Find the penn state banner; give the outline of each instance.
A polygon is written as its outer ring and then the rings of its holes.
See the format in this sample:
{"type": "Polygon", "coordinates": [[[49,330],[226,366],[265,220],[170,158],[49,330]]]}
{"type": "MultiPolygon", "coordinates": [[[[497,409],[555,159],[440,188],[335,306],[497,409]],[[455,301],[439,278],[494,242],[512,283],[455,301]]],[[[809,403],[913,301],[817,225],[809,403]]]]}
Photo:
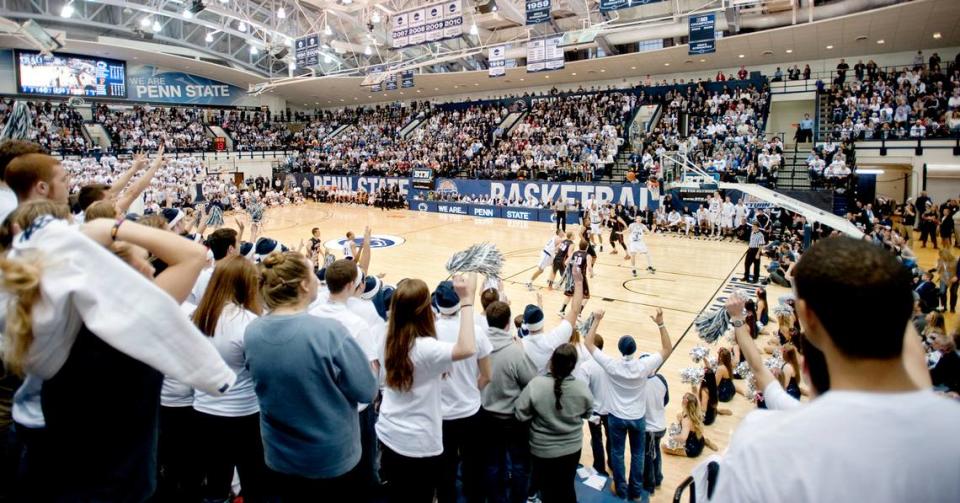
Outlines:
{"type": "Polygon", "coordinates": [[[526,24],[530,25],[548,22],[550,20],[551,0],[526,0],[526,24]]]}
{"type": "Polygon", "coordinates": [[[248,98],[245,90],[236,86],[194,75],[175,71],[169,71],[150,65],[142,65],[129,68],[127,78],[128,100],[162,103],[231,106],[245,105],[248,98]]]}

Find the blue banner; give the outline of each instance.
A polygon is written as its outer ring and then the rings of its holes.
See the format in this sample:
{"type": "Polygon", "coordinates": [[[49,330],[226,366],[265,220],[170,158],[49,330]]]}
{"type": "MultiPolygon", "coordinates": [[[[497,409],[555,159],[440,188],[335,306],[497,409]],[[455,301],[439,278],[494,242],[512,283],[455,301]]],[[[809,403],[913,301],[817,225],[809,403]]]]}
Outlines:
{"type": "Polygon", "coordinates": [[[413,70],[408,70],[401,73],[401,88],[413,88],[415,84],[414,81],[414,74],[413,70]]]}
{"type": "Polygon", "coordinates": [[[129,69],[127,79],[128,99],[138,101],[182,104],[235,106],[241,105],[246,98],[246,91],[239,87],[206,78],[179,72],[167,72],[149,64],[129,69]]]}
{"type": "Polygon", "coordinates": [[[608,12],[621,9],[635,7],[662,1],[664,0],[600,0],[600,12],[608,12]]]}
{"type": "Polygon", "coordinates": [[[602,203],[632,205],[641,208],[652,206],[649,193],[644,185],[638,184],[623,184],[615,185],[569,182],[515,181],[499,181],[456,179],[437,179],[435,192],[445,196],[454,195],[487,196],[493,199],[524,201],[530,199],[553,201],[563,199],[572,204],[579,200],[583,206],[589,201],[595,199],[602,203]]]}
{"type": "MultiPolygon", "coordinates": [[[[411,200],[410,205],[410,210],[414,211],[439,213],[469,217],[490,218],[500,218],[514,220],[538,222],[555,222],[556,212],[548,209],[485,205],[454,202],[432,201],[421,201],[411,200]]],[[[568,224],[577,224],[579,215],[576,211],[567,211],[566,218],[568,224]]]]}
{"type": "Polygon", "coordinates": [[[550,13],[551,7],[551,0],[526,0],[526,24],[530,25],[548,22],[551,17],[550,13]]]}
{"type": "Polygon", "coordinates": [[[716,52],[716,47],[715,12],[702,15],[694,16],[689,16],[689,30],[688,55],[698,55],[716,52]]]}

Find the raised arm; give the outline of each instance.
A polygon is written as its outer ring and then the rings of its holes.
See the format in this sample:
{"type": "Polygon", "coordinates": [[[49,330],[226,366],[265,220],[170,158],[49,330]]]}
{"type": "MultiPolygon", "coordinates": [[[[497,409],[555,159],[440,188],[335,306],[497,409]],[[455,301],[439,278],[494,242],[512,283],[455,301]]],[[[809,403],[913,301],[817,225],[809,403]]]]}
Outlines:
{"type": "Polygon", "coordinates": [[[598,310],[593,312],[594,320],[587,335],[584,339],[585,346],[588,352],[592,354],[596,351],[595,339],[600,322],[605,314],[605,310],[598,310]]]}
{"type": "Polygon", "coordinates": [[[97,219],[83,225],[82,232],[99,243],[109,247],[116,239],[145,249],[168,265],[166,269],[154,278],[155,284],[172,296],[177,303],[182,303],[188,296],[201,270],[207,262],[206,250],[202,245],[183,238],[171,232],[153,228],[122,220],[116,223],[109,219],[97,219]],[[110,234],[115,233],[115,240],[110,234]]]}
{"type": "MultiPolygon", "coordinates": [[[[157,156],[154,160],[149,169],[142,175],[118,198],[116,206],[120,214],[126,214],[132,204],[149,186],[156,173],[164,162],[163,154],[164,150],[162,143],[157,152],[157,156]]],[[[166,206],[170,206],[169,198],[166,206]]]]}
{"type": "Polygon", "coordinates": [[[566,314],[565,320],[569,323],[571,327],[575,327],[582,306],[583,298],[583,276],[580,268],[574,265],[572,270],[574,281],[574,291],[571,303],[571,309],[566,314]]]}
{"type": "Polygon", "coordinates": [[[129,168],[119,177],[117,179],[107,192],[107,197],[112,199],[117,197],[128,184],[132,178],[146,163],[146,159],[142,154],[138,154],[134,158],[130,168],[129,168]]]}
{"type": "MultiPolygon", "coordinates": [[[[778,382],[773,374],[764,364],[760,352],[751,338],[748,326],[745,323],[738,327],[734,326],[734,334],[741,353],[749,365],[757,383],[757,389],[762,390],[772,382],[778,382]]],[[[741,322],[745,321],[744,308],[746,299],[738,295],[733,295],[727,299],[725,307],[733,322],[741,322]]]]}
{"type": "Polygon", "coordinates": [[[660,336],[661,346],[659,353],[664,361],[669,357],[673,350],[673,347],[671,339],[663,320],[663,313],[662,309],[658,307],[654,316],[649,318],[657,324],[660,336]]]}
{"type": "MultiPolygon", "coordinates": [[[[371,250],[370,246],[371,236],[371,230],[369,226],[367,226],[364,231],[363,243],[360,250],[357,258],[357,262],[360,268],[367,274],[369,270],[369,266],[371,257],[371,250]]],[[[354,246],[352,242],[350,246],[354,246]]]]}
{"type": "Polygon", "coordinates": [[[453,349],[452,358],[455,362],[473,356],[477,352],[474,329],[474,304],[477,286],[477,273],[470,273],[466,275],[458,275],[453,277],[454,288],[460,299],[461,304],[460,315],[460,326],[458,338],[453,349]]]}

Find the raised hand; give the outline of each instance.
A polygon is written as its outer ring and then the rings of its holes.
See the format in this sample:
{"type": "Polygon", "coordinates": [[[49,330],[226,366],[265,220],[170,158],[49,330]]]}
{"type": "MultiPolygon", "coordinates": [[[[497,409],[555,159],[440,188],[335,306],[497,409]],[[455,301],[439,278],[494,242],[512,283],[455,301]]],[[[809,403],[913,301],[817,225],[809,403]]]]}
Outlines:
{"type": "Polygon", "coordinates": [[[662,309],[658,307],[654,316],[650,316],[651,320],[658,325],[662,325],[663,323],[663,313],[662,309]]]}

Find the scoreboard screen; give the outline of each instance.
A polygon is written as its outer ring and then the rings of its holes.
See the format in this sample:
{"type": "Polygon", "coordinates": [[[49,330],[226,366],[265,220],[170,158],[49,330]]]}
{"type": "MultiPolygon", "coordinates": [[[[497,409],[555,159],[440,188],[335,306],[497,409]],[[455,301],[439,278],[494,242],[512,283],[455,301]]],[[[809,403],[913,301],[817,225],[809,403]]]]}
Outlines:
{"type": "Polygon", "coordinates": [[[426,168],[415,168],[411,171],[412,179],[412,184],[414,189],[429,190],[433,190],[434,186],[434,179],[432,169],[426,168]]]}
{"type": "Polygon", "coordinates": [[[115,98],[123,98],[127,97],[126,86],[126,64],[122,61],[95,57],[56,53],[45,55],[35,51],[16,50],[18,85],[18,89],[21,94],[115,98]]]}

